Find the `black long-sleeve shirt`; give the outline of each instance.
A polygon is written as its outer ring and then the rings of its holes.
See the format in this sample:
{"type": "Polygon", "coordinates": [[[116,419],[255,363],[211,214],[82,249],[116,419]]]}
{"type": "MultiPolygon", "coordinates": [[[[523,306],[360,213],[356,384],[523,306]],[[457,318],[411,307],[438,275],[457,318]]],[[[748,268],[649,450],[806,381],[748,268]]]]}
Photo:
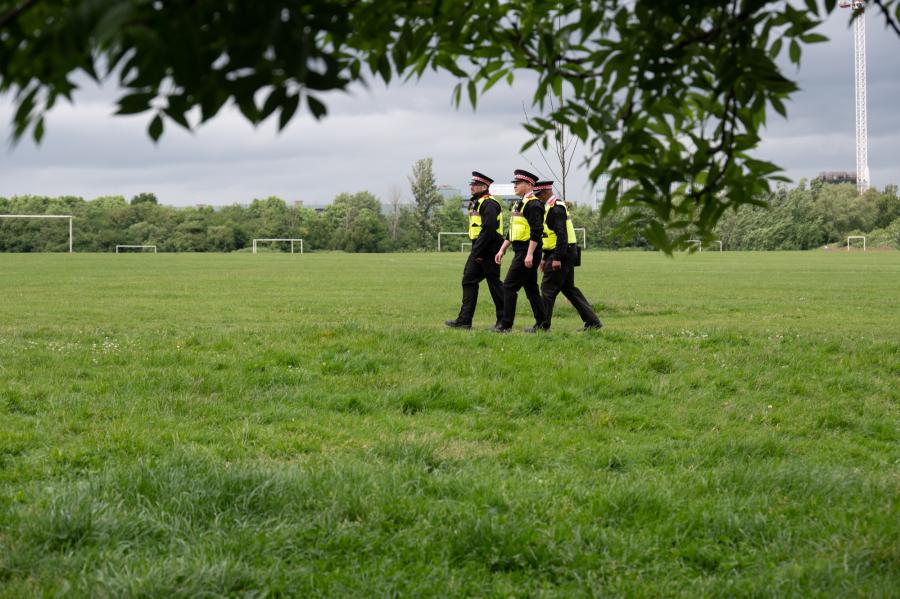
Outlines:
{"type": "MultiPolygon", "coordinates": [[[[498,201],[484,200],[478,210],[482,220],[479,235],[472,243],[471,254],[477,258],[481,258],[493,260],[496,253],[502,241],[501,235],[497,233],[498,221],[502,209],[498,201]]],[[[470,201],[470,210],[474,208],[480,198],[488,192],[473,195],[470,201]]]]}
{"type": "MultiPolygon", "coordinates": [[[[513,212],[521,211],[524,217],[528,222],[530,230],[530,241],[535,241],[538,245],[538,250],[541,246],[543,237],[543,224],[544,206],[537,200],[529,201],[522,210],[523,198],[514,203],[513,212]]],[[[521,241],[512,241],[513,249],[527,249],[529,242],[521,241]]]]}
{"type": "Polygon", "coordinates": [[[549,208],[547,214],[546,223],[548,228],[555,232],[557,238],[556,245],[549,256],[545,256],[544,260],[555,260],[562,261],[566,259],[568,255],[568,249],[569,243],[575,243],[567,238],[567,213],[564,206],[557,204],[549,208]]]}

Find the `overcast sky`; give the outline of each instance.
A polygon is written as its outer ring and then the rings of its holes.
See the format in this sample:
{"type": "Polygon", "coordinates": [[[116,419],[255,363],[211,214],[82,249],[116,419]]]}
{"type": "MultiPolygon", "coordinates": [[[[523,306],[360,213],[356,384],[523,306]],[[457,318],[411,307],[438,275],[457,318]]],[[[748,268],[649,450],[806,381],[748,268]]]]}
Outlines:
{"type": "MultiPolygon", "coordinates": [[[[387,201],[393,187],[409,199],[408,175],[416,159],[433,157],[438,183],[465,189],[470,171],[479,170],[500,181],[509,179],[513,169],[544,166],[536,151],[523,158],[517,152],[527,137],[522,127],[522,101],[530,104],[534,81],[522,76],[512,88],[498,84],[480,102],[476,111],[451,106],[452,78],[432,75],[422,81],[328,96],[329,116],[319,123],[304,113],[279,134],[272,122],[254,129],[234,110],[226,110],[192,135],[172,125],[156,146],[145,133],[150,116],[114,117],[116,89],[88,86],[76,96],[75,106],[59,104],[47,118],[47,134],[38,148],[29,140],[0,149],[0,195],[75,195],[90,199],[104,195],[132,196],[143,191],[154,192],[163,204],[177,205],[242,203],[272,195],[310,205],[327,204],[338,192],[368,190],[387,201]]],[[[855,142],[852,32],[847,26],[847,11],[837,11],[823,31],[832,41],[806,47],[799,72],[789,65],[785,73],[798,79],[802,89],[789,105],[787,121],[773,112],[757,155],[781,165],[791,179],[812,178],[821,170],[855,170],[855,142]]],[[[867,20],[869,160],[872,184],[900,183],[900,37],[886,29],[879,15],[871,14],[867,20]]],[[[568,195],[575,201],[586,201],[592,196],[584,170],[580,170],[568,195]]],[[[9,98],[0,98],[0,139],[9,140],[11,112],[9,98]]]]}

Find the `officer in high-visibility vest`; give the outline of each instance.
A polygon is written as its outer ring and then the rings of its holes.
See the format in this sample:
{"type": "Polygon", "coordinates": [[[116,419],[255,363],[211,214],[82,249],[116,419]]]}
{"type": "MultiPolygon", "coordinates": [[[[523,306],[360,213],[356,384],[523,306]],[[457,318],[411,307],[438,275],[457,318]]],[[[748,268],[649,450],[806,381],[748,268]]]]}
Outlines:
{"type": "Polygon", "coordinates": [[[496,322],[499,323],[503,310],[503,295],[500,277],[500,266],[493,260],[503,241],[503,216],[501,203],[491,195],[488,189],[494,180],[479,172],[473,170],[470,185],[471,198],[468,212],[469,216],[468,235],[472,241],[470,253],[465,266],[462,279],[462,306],[456,319],[444,322],[450,328],[471,328],[477,302],[479,283],[486,279],[495,307],[496,322]]]}
{"type": "Polygon", "coordinates": [[[503,284],[504,296],[504,312],[501,321],[492,330],[496,332],[507,332],[512,329],[515,317],[518,290],[524,287],[526,295],[530,303],[535,320],[534,326],[525,329],[526,333],[546,329],[544,307],[537,282],[538,267],[541,260],[541,248],[543,229],[543,206],[533,192],[537,177],[525,170],[514,170],[514,192],[521,198],[514,205],[511,215],[509,234],[494,258],[499,266],[508,247],[512,244],[514,256],[503,284]]]}
{"type": "Polygon", "coordinates": [[[561,293],[571,302],[584,323],[584,330],[600,329],[603,325],[582,292],[574,284],[574,269],[579,263],[579,253],[572,220],[565,202],[553,196],[553,181],[540,181],[533,190],[545,209],[544,216],[543,246],[544,254],[540,267],[543,273],[541,289],[546,315],[546,329],[550,327],[556,297],[561,293]]]}

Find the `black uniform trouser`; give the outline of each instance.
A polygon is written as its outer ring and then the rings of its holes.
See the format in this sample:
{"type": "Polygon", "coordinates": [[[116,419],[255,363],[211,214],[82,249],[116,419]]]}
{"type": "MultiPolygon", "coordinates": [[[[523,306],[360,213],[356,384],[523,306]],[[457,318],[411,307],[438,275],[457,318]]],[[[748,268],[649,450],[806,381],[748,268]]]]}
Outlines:
{"type": "Polygon", "coordinates": [[[538,269],[541,258],[541,249],[536,249],[533,255],[533,263],[531,268],[527,268],[524,263],[528,248],[515,249],[514,256],[503,283],[504,311],[501,326],[505,328],[512,328],[516,312],[517,296],[518,290],[524,287],[526,296],[530,303],[536,325],[542,325],[545,321],[545,314],[544,305],[537,282],[538,269]]]}
{"type": "Polygon", "coordinates": [[[495,306],[496,321],[499,322],[503,313],[503,295],[500,277],[500,266],[495,263],[493,254],[488,255],[480,262],[476,261],[474,256],[470,253],[464,269],[462,280],[462,305],[456,322],[463,324],[471,324],[473,319],[477,303],[480,282],[486,280],[492,298],[495,306]]]}
{"type": "Polygon", "coordinates": [[[544,273],[541,285],[541,291],[545,308],[547,328],[549,328],[556,299],[560,292],[570,301],[585,324],[599,324],[600,320],[584,295],[575,285],[574,275],[575,269],[569,260],[562,261],[562,267],[558,270],[549,270],[552,263],[548,260],[545,266],[548,270],[544,273]]]}

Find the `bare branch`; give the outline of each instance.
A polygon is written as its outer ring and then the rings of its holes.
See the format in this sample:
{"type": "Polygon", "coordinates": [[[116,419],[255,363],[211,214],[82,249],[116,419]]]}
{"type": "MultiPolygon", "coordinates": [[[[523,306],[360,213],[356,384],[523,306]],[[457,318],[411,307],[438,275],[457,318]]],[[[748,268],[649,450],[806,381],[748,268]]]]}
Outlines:
{"type": "MultiPolygon", "coordinates": [[[[542,149],[535,138],[536,143],[534,144],[537,148],[540,155],[550,172],[556,180],[557,176],[552,166],[548,162],[544,153],[542,149]]],[[[530,119],[527,112],[523,101],[522,105],[527,124],[530,125],[530,119]]],[[[529,163],[536,171],[540,170],[532,164],[529,159],[529,163]]]]}
{"type": "Polygon", "coordinates": [[[900,37],[900,28],[897,23],[892,16],[885,6],[882,0],[874,0],[874,2],[881,10],[885,17],[887,23],[894,31],[900,37]]]}

